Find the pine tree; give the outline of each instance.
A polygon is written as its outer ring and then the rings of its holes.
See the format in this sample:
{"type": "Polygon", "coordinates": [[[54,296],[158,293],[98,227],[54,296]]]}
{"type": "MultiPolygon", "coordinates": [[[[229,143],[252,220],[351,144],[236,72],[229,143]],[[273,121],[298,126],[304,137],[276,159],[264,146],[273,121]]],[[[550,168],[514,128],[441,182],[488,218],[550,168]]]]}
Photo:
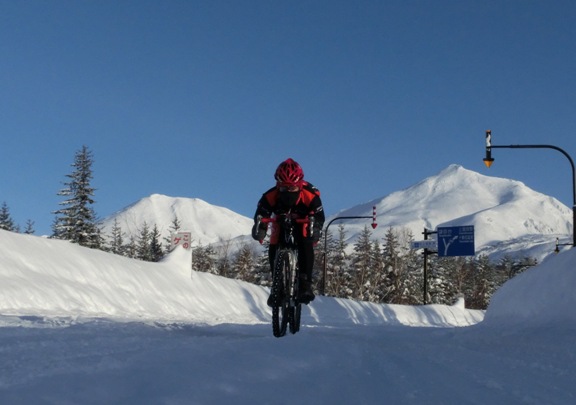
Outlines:
{"type": "Polygon", "coordinates": [[[150,235],[150,251],[149,253],[150,261],[159,262],[164,256],[163,248],[160,241],[161,235],[156,225],[155,224],[150,235]]]}
{"type": "Polygon", "coordinates": [[[396,238],[398,245],[399,273],[396,282],[397,293],[395,297],[391,302],[396,304],[413,305],[421,304],[423,301],[423,279],[422,256],[411,248],[411,243],[414,239],[413,235],[409,228],[403,227],[395,231],[396,238]]]}
{"type": "Polygon", "coordinates": [[[9,231],[13,232],[17,230],[17,228],[12,218],[11,217],[10,211],[6,202],[3,202],[2,206],[0,208],[0,229],[9,231]]]}
{"type": "Polygon", "coordinates": [[[28,234],[30,235],[35,233],[34,226],[34,221],[30,220],[27,220],[24,231],[24,234],[28,234]]]}
{"type": "Polygon", "coordinates": [[[216,274],[221,275],[219,276],[230,278],[234,278],[233,270],[232,266],[231,247],[231,241],[229,240],[227,241],[222,241],[219,247],[217,254],[218,258],[216,262],[216,274]]]}
{"type": "Polygon", "coordinates": [[[338,224],[338,240],[334,239],[330,232],[328,232],[327,250],[326,255],[327,274],[326,287],[326,295],[337,297],[351,297],[353,293],[352,280],[353,278],[349,269],[349,258],[346,252],[348,246],[346,242],[346,232],[343,224],[338,224]]]}
{"type": "Polygon", "coordinates": [[[173,250],[172,243],[172,235],[173,235],[178,232],[181,228],[181,223],[179,219],[175,214],[174,217],[170,226],[168,235],[164,238],[166,249],[166,254],[171,252],[173,250]]]}
{"type": "Polygon", "coordinates": [[[365,226],[354,246],[354,252],[351,263],[353,278],[352,283],[353,294],[350,298],[366,301],[367,302],[372,280],[372,274],[374,262],[373,250],[371,238],[372,233],[369,228],[365,226]]]}
{"type": "Polygon", "coordinates": [[[486,309],[491,296],[496,289],[496,285],[494,281],[494,267],[490,262],[489,258],[485,255],[480,255],[475,261],[473,270],[468,278],[467,289],[465,296],[465,299],[469,308],[474,309],[486,309]]]}
{"type": "Polygon", "coordinates": [[[255,266],[254,273],[254,283],[258,285],[265,286],[271,286],[272,280],[270,269],[268,253],[269,242],[264,242],[267,244],[262,252],[256,257],[254,265],[255,266]]]}
{"type": "Polygon", "coordinates": [[[215,262],[216,264],[216,258],[215,260],[216,253],[214,249],[209,245],[207,247],[203,247],[200,243],[200,245],[193,249],[192,260],[193,269],[196,271],[209,273],[216,274],[217,272],[215,262]]]}
{"type": "Polygon", "coordinates": [[[136,258],[146,261],[152,261],[150,246],[151,244],[151,235],[150,230],[148,225],[145,221],[140,229],[139,235],[137,240],[136,251],[136,258]]]}
{"type": "Polygon", "coordinates": [[[254,282],[255,278],[254,270],[255,266],[254,254],[251,247],[248,243],[244,243],[235,255],[231,265],[234,278],[249,282],[254,282]]]}
{"type": "Polygon", "coordinates": [[[111,236],[110,241],[108,245],[108,251],[115,254],[121,255],[125,255],[126,251],[126,246],[124,246],[124,234],[119,224],[117,219],[115,218],[111,232],[111,236]]]}
{"type": "Polygon", "coordinates": [[[70,180],[64,183],[65,187],[59,191],[58,195],[67,198],[59,204],[64,207],[54,212],[56,218],[53,224],[53,237],[59,239],[67,240],[80,245],[92,248],[99,248],[102,246],[100,232],[96,224],[96,216],[92,207],[95,202],[93,198],[95,189],[91,187],[93,158],[92,152],[84,145],[81,150],[76,153],[74,162],[72,166],[75,170],[70,174],[65,176],[70,180]]]}
{"type": "Polygon", "coordinates": [[[390,303],[397,303],[400,299],[402,292],[400,285],[402,272],[400,255],[399,254],[399,244],[398,239],[392,227],[389,227],[385,235],[383,249],[384,275],[384,293],[383,302],[390,303]]]}
{"type": "Polygon", "coordinates": [[[123,255],[129,258],[133,258],[134,259],[138,257],[137,250],[138,252],[138,244],[137,239],[134,235],[130,235],[129,237],[129,241],[123,248],[123,255]]]}

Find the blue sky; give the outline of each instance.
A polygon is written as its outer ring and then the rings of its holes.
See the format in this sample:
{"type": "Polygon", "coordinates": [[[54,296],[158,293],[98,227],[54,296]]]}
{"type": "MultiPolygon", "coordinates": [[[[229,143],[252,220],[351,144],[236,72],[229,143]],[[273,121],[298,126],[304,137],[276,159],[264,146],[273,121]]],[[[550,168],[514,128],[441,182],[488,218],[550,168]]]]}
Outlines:
{"type": "Polygon", "coordinates": [[[408,187],[454,163],[484,174],[515,179],[572,207],[572,176],[567,158],[552,150],[494,150],[495,163],[489,171],[483,163],[485,129],[493,129],[493,144],[554,144],[576,157],[576,24],[576,4],[572,1],[487,0],[387,1],[129,1],[0,1],[0,202],[7,202],[14,220],[23,226],[28,218],[34,221],[37,234],[48,233],[61,197],[56,196],[71,170],[74,154],[85,144],[94,154],[95,211],[103,218],[155,192],[176,197],[195,197],[251,217],[260,194],[273,185],[273,173],[279,162],[291,156],[302,164],[307,179],[320,188],[328,215],[408,187]]]}

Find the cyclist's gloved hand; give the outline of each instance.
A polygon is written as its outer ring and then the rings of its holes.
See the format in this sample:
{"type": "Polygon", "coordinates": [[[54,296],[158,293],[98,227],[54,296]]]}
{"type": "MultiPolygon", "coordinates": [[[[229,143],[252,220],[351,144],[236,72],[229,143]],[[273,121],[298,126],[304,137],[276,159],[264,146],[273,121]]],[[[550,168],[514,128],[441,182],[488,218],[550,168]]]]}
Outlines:
{"type": "Polygon", "coordinates": [[[322,236],[322,227],[318,226],[314,226],[313,229],[313,231],[311,235],[311,238],[315,246],[317,244],[322,236]]]}
{"type": "Polygon", "coordinates": [[[267,231],[267,227],[266,224],[262,224],[258,227],[257,228],[257,224],[254,224],[252,228],[252,235],[253,239],[261,242],[266,236],[267,231]]]}

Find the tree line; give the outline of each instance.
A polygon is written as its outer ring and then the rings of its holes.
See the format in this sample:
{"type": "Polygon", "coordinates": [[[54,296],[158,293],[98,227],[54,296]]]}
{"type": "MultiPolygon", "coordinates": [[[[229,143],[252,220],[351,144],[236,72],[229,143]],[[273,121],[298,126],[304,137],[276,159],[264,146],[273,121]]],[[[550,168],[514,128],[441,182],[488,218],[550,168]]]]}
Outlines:
{"type": "MultiPolygon", "coordinates": [[[[487,256],[467,257],[429,258],[427,296],[424,297],[423,255],[409,247],[413,237],[408,229],[389,228],[383,240],[375,240],[369,227],[365,228],[351,248],[346,241],[345,226],[339,225],[336,237],[329,233],[327,237],[326,249],[320,244],[316,247],[314,279],[316,292],[322,291],[324,262],[326,258],[325,295],[335,297],[379,303],[411,305],[418,305],[426,303],[452,305],[460,298],[464,298],[467,309],[486,309],[493,294],[503,283],[537,263],[534,259],[527,257],[519,259],[505,257],[497,262],[491,262],[487,256]]],[[[271,283],[267,246],[262,247],[261,252],[255,252],[248,242],[234,251],[228,245],[217,249],[211,246],[197,247],[193,252],[194,269],[227,277],[234,278],[269,287],[271,283]]]]}
{"type": "MultiPolygon", "coordinates": [[[[414,237],[408,229],[388,229],[383,240],[374,240],[371,229],[366,226],[352,246],[348,245],[344,225],[339,225],[336,236],[328,232],[325,246],[320,244],[316,247],[315,284],[317,293],[325,285],[325,295],[335,297],[379,303],[414,305],[432,303],[451,305],[460,297],[464,297],[467,308],[485,309],[493,293],[507,280],[536,264],[536,260],[528,257],[517,259],[506,257],[495,263],[491,262],[487,256],[442,258],[431,256],[428,265],[427,296],[424,297],[423,255],[409,247],[414,237]],[[326,280],[322,280],[324,261],[326,266],[326,280]]],[[[171,249],[170,237],[162,240],[157,224],[141,224],[136,236],[127,237],[116,220],[109,235],[103,235],[93,209],[95,188],[91,187],[93,155],[89,148],[84,146],[75,154],[72,173],[66,175],[64,186],[57,194],[63,198],[55,212],[51,238],[66,240],[90,248],[99,249],[131,258],[155,262],[161,260],[171,249]]],[[[258,253],[249,242],[233,247],[230,242],[224,241],[218,245],[198,246],[193,249],[193,269],[266,286],[271,284],[266,244],[258,253]]],[[[0,229],[21,232],[12,219],[7,204],[3,203],[0,209],[0,229]]],[[[170,234],[177,232],[180,228],[180,220],[175,216],[169,228],[170,234]]],[[[24,233],[34,234],[33,221],[28,221],[24,233]]]]}

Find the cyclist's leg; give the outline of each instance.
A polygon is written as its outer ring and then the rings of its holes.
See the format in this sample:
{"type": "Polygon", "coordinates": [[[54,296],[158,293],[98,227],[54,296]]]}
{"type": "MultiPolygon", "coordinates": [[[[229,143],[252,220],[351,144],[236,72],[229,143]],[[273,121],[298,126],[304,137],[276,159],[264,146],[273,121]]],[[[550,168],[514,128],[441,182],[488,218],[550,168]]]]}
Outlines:
{"type": "Polygon", "coordinates": [[[314,262],[314,251],[313,242],[305,238],[301,238],[298,241],[298,258],[300,285],[299,293],[301,302],[307,304],[315,298],[312,287],[312,274],[314,262]]]}
{"type": "Polygon", "coordinates": [[[268,254],[270,269],[271,273],[273,273],[276,254],[278,246],[277,244],[271,244],[269,245],[268,254]]]}

